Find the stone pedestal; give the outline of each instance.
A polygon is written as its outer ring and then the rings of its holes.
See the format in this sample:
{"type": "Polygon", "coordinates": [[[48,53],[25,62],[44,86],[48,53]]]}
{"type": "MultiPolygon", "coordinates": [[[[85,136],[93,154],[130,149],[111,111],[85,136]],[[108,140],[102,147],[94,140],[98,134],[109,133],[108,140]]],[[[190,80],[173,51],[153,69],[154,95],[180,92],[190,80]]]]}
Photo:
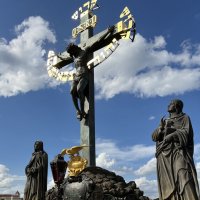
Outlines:
{"type": "MultiPolygon", "coordinates": [[[[139,189],[134,181],[131,181],[128,183],[125,182],[124,178],[112,172],[99,167],[88,167],[82,171],[78,176],[74,177],[69,177],[65,179],[61,186],[62,198],[61,200],[118,200],[151,200],[147,197],[143,196],[143,192],[139,189]]],[[[56,188],[55,193],[51,190],[49,190],[49,196],[47,192],[47,200],[52,200],[56,199],[56,188]]]]}

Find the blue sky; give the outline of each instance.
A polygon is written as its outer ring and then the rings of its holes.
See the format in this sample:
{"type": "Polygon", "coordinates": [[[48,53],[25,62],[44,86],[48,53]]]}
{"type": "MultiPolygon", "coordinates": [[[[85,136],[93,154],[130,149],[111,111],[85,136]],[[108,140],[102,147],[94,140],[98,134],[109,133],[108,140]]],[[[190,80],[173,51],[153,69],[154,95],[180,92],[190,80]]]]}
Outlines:
{"type": "MultiPolygon", "coordinates": [[[[95,69],[96,105],[95,109],[96,129],[97,164],[124,176],[127,181],[135,180],[139,187],[144,190],[146,195],[153,197],[157,196],[155,162],[155,145],[151,140],[151,134],[159,123],[161,117],[167,114],[166,109],[170,99],[179,98],[183,100],[185,104],[184,111],[191,117],[195,134],[195,160],[200,178],[200,158],[198,154],[200,147],[199,135],[200,127],[199,119],[200,83],[200,31],[199,27],[200,19],[200,2],[196,0],[161,1],[157,0],[121,0],[109,1],[97,0],[101,8],[95,11],[98,18],[95,34],[118,22],[120,14],[124,7],[128,6],[135,18],[137,25],[137,35],[134,43],[121,41],[117,50],[103,63],[95,69]]],[[[80,126],[75,117],[75,111],[69,93],[70,83],[62,84],[48,77],[46,69],[47,52],[52,49],[57,52],[62,52],[71,39],[71,30],[78,25],[77,21],[72,21],[71,16],[85,1],[77,0],[64,0],[56,2],[34,0],[0,0],[0,7],[0,132],[1,139],[0,152],[0,193],[13,193],[17,190],[23,193],[25,181],[24,169],[30,158],[33,151],[33,145],[36,140],[43,140],[45,149],[49,156],[49,162],[64,148],[79,145],[80,126]]],[[[49,168],[49,185],[52,185],[51,172],[49,168]]]]}

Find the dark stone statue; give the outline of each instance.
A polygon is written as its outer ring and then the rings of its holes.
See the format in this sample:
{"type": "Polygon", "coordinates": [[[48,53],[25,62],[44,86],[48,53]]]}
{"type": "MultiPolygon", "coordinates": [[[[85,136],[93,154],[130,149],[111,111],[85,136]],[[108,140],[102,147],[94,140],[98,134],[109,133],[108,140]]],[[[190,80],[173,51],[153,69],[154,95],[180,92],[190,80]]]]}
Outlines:
{"type": "Polygon", "coordinates": [[[36,141],[34,146],[34,150],[35,150],[30,161],[27,166],[26,165],[25,172],[27,177],[27,181],[25,186],[24,195],[24,200],[45,200],[45,193],[47,189],[47,181],[48,161],[48,157],[47,153],[43,150],[43,142],[41,141],[36,141]]]}
{"type": "Polygon", "coordinates": [[[159,195],[160,200],[199,200],[199,188],[197,179],[197,175],[193,159],[194,146],[193,137],[193,130],[192,125],[190,119],[188,115],[182,112],[183,107],[183,103],[180,99],[172,100],[168,107],[169,117],[166,119],[162,118],[159,127],[152,133],[152,138],[156,143],[157,172],[158,183],[159,195]]]}
{"type": "Polygon", "coordinates": [[[66,49],[72,58],[73,59],[76,70],[76,72],[72,84],[70,94],[71,92],[73,102],[77,112],[77,118],[81,120],[82,118],[86,118],[86,114],[84,108],[85,97],[86,97],[88,101],[89,90],[88,86],[89,80],[89,71],[90,71],[87,66],[88,59],[90,55],[94,52],[97,47],[104,39],[106,37],[114,31],[114,26],[110,27],[108,30],[103,36],[99,38],[99,40],[92,45],[87,47],[83,49],[73,43],[69,44],[66,49]],[[80,102],[80,107],[79,105],[80,102]]]}

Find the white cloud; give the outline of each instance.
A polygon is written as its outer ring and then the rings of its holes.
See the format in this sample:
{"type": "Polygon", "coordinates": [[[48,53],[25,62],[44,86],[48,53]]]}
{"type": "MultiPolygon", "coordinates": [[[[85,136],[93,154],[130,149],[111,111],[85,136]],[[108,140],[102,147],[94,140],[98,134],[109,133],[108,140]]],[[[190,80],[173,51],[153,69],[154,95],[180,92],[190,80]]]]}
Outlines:
{"type": "Polygon", "coordinates": [[[96,165],[101,167],[104,168],[108,169],[112,167],[113,167],[114,163],[115,165],[115,160],[110,158],[110,157],[107,153],[103,152],[104,153],[101,153],[97,156],[96,161],[96,165]]]}
{"type": "Polygon", "coordinates": [[[197,174],[199,185],[200,187],[200,153],[199,155],[200,149],[200,143],[198,143],[194,145],[194,160],[196,163],[196,168],[197,174]]]}
{"type": "Polygon", "coordinates": [[[157,36],[153,39],[155,40],[151,43],[153,44],[152,47],[155,48],[159,48],[157,49],[164,48],[165,48],[166,44],[166,42],[164,38],[165,37],[159,36],[157,36]]]}
{"type": "Polygon", "coordinates": [[[155,159],[153,158],[143,166],[138,169],[139,170],[134,170],[133,165],[134,167],[134,162],[143,160],[153,156],[155,152],[155,146],[135,145],[122,148],[121,148],[114,142],[110,140],[107,140],[97,139],[97,145],[96,143],[97,153],[97,166],[99,166],[107,169],[114,172],[118,175],[123,176],[123,177],[127,182],[132,181],[136,181],[137,186],[142,190],[143,190],[145,195],[149,197],[154,198],[158,197],[157,186],[157,181],[155,180],[149,180],[145,177],[144,176],[149,174],[151,172],[155,174],[154,164],[152,163],[155,163],[155,159]],[[135,179],[135,175],[139,176],[140,177],[135,179]],[[150,166],[151,170],[147,168],[150,166]]]}
{"type": "MultiPolygon", "coordinates": [[[[127,182],[131,180],[135,181],[137,185],[140,189],[144,191],[145,195],[152,198],[157,198],[158,196],[157,184],[157,180],[155,180],[156,169],[156,158],[152,158],[155,152],[155,147],[153,146],[137,145],[129,146],[122,148],[118,146],[114,141],[108,140],[97,139],[97,166],[100,166],[114,172],[119,175],[123,176],[127,182]],[[135,163],[141,163],[140,167],[136,171],[134,168],[135,163]]],[[[26,180],[26,176],[20,176],[11,174],[8,168],[4,165],[0,164],[0,193],[12,193],[14,194],[17,190],[23,195],[24,188],[26,180]]],[[[48,180],[48,189],[52,188],[55,185],[51,175],[48,180]]],[[[196,166],[198,177],[200,177],[200,162],[196,162],[196,166]]],[[[195,154],[198,154],[199,144],[195,144],[195,154]]]]}
{"type": "Polygon", "coordinates": [[[63,40],[68,44],[70,43],[74,43],[77,44],[77,39],[75,38],[71,38],[63,40]]]}
{"type": "Polygon", "coordinates": [[[156,171],[156,158],[151,158],[153,159],[150,159],[147,163],[142,166],[137,170],[135,172],[136,175],[141,176],[142,176],[154,173],[155,175],[156,171]]]}
{"type": "Polygon", "coordinates": [[[150,115],[149,120],[154,120],[155,118],[155,116],[151,116],[150,115]]]}
{"type": "MultiPolygon", "coordinates": [[[[144,191],[145,195],[151,198],[158,198],[158,191],[156,175],[156,158],[152,156],[154,156],[155,150],[155,146],[136,145],[120,148],[114,141],[108,140],[97,139],[97,145],[96,143],[97,149],[97,165],[98,165],[116,173],[117,174],[123,176],[127,182],[131,180],[135,181],[138,187],[143,191],[144,191]],[[138,169],[134,169],[135,163],[141,163],[138,169]]],[[[199,176],[200,178],[200,163],[198,162],[196,166],[198,176],[198,180],[200,181],[199,176]]],[[[198,154],[199,144],[195,144],[195,154],[198,154]]]]}
{"type": "Polygon", "coordinates": [[[9,169],[4,165],[0,164],[0,193],[3,194],[15,194],[16,191],[19,191],[22,195],[24,191],[25,182],[26,178],[25,176],[21,176],[15,175],[10,174],[9,169]]]}
{"type": "Polygon", "coordinates": [[[156,37],[152,40],[148,41],[138,33],[134,43],[125,41],[121,41],[118,48],[109,59],[96,68],[95,71],[96,76],[95,80],[97,91],[97,98],[111,98],[120,93],[128,92],[142,97],[163,96],[174,94],[181,94],[193,90],[200,89],[200,45],[191,45],[189,41],[186,41],[181,44],[182,51],[176,54],[166,50],[166,42],[163,36],[156,37]]]}
{"type": "Polygon", "coordinates": [[[149,197],[152,198],[158,198],[158,193],[157,180],[149,180],[145,177],[141,177],[137,179],[135,179],[135,181],[136,183],[139,188],[143,191],[144,191],[144,195],[149,197]]]}
{"type": "MultiPolygon", "coordinates": [[[[144,191],[147,197],[156,198],[158,197],[157,180],[151,179],[153,178],[152,177],[156,177],[156,158],[151,158],[147,163],[143,165],[138,169],[134,171],[134,174],[140,177],[133,180],[136,182],[140,189],[144,191]],[[148,176],[151,177],[149,179],[148,176]]],[[[196,163],[196,167],[198,180],[199,184],[200,182],[200,162],[198,162],[196,163]]],[[[200,146],[199,144],[195,144],[195,155],[199,154],[199,150],[200,146]]],[[[196,156],[195,156],[196,158],[198,157],[196,156]]]]}
{"type": "Polygon", "coordinates": [[[126,182],[133,181],[134,181],[134,168],[130,166],[125,166],[127,165],[125,164],[129,165],[126,163],[124,161],[124,165],[121,165],[119,161],[114,167],[112,171],[116,173],[118,175],[122,176],[125,180],[126,182]]]}
{"type": "MultiPolygon", "coordinates": [[[[138,33],[134,43],[125,41],[121,41],[118,49],[103,63],[95,69],[95,81],[97,92],[97,98],[111,98],[120,93],[130,93],[141,97],[164,96],[174,94],[181,94],[190,91],[200,89],[200,44],[193,45],[188,41],[184,41],[181,45],[181,51],[178,53],[173,53],[167,50],[167,42],[163,36],[157,36],[152,40],[147,40],[138,33]]],[[[49,27],[49,23],[40,17],[30,17],[15,28],[17,37],[8,42],[5,38],[0,38],[0,96],[11,96],[32,91],[38,90],[42,88],[55,86],[58,82],[48,77],[46,70],[45,45],[47,42],[54,43],[56,41],[54,33],[49,27]]]]}
{"type": "Polygon", "coordinates": [[[142,144],[134,145],[121,148],[117,146],[117,144],[112,141],[108,140],[105,140],[97,139],[97,145],[96,143],[97,150],[97,154],[105,153],[106,150],[106,154],[110,156],[112,158],[117,161],[121,160],[122,161],[134,161],[146,158],[148,158],[155,154],[155,146],[146,146],[142,144]]]}
{"type": "MultiPolygon", "coordinates": [[[[10,170],[4,165],[0,164],[0,194],[15,194],[16,191],[18,191],[20,192],[20,196],[22,197],[24,193],[24,190],[26,182],[26,176],[21,176],[10,174],[10,170]]],[[[47,190],[50,189],[55,186],[55,184],[51,175],[48,179],[47,188],[47,190]]],[[[67,172],[66,174],[68,174],[67,172]]]]}
{"type": "Polygon", "coordinates": [[[110,140],[107,140],[97,139],[96,149],[97,153],[97,166],[99,166],[107,169],[114,172],[119,175],[123,176],[126,181],[134,180],[135,175],[136,175],[134,167],[135,167],[135,163],[141,163],[146,162],[146,160],[152,157],[155,153],[155,147],[153,146],[147,146],[140,144],[138,145],[128,146],[121,148],[114,142],[110,140]]]}
{"type": "Polygon", "coordinates": [[[198,162],[197,164],[196,162],[196,167],[198,180],[200,186],[200,162],[198,162]]]}
{"type": "Polygon", "coordinates": [[[196,161],[200,161],[200,152],[199,154],[200,150],[200,143],[198,143],[194,145],[194,158],[196,161]]]}
{"type": "Polygon", "coordinates": [[[30,17],[22,22],[21,24],[15,27],[16,37],[10,41],[8,41],[4,38],[0,38],[0,96],[11,96],[16,95],[20,93],[25,93],[32,90],[37,90],[51,85],[52,83],[48,77],[46,69],[46,59],[44,56],[46,52],[44,46],[47,41],[53,43],[56,41],[54,33],[50,30],[48,22],[42,18],[38,16],[39,17],[30,17]]]}
{"type": "Polygon", "coordinates": [[[55,184],[53,178],[51,177],[47,184],[47,190],[51,189],[51,188],[55,187],[55,184]]]}

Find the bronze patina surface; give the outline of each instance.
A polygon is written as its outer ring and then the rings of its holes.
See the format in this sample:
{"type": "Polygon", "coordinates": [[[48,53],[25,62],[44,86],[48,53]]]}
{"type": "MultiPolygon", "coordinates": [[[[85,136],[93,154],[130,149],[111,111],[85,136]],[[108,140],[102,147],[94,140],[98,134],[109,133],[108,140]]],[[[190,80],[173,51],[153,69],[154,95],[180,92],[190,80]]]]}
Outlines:
{"type": "Polygon", "coordinates": [[[174,200],[178,199],[183,200],[199,200],[199,188],[198,184],[197,175],[193,158],[194,149],[193,134],[193,130],[191,122],[190,117],[182,111],[183,107],[183,103],[180,99],[176,99],[171,101],[168,107],[169,117],[165,119],[162,117],[159,127],[152,133],[152,138],[156,143],[157,172],[159,195],[161,200],[167,199],[168,200],[174,200]]]}

